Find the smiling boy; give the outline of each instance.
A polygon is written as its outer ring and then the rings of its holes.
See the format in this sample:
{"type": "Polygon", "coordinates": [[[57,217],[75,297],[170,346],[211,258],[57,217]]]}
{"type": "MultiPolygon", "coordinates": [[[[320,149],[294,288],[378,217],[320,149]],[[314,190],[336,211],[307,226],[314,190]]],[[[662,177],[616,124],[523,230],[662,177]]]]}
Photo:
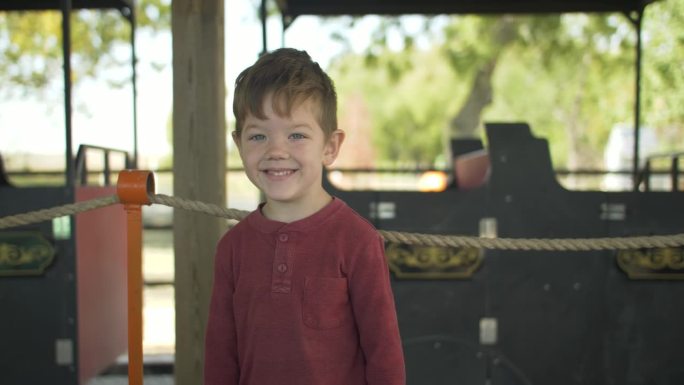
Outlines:
{"type": "Polygon", "coordinates": [[[213,290],[206,336],[204,385],[405,385],[404,361],[383,241],[373,226],[339,199],[330,196],[322,186],[322,168],[334,163],[344,139],[344,133],[337,128],[336,95],[332,81],[306,52],[283,48],[265,55],[239,75],[236,81],[234,108],[236,127],[233,136],[249,179],[265,195],[265,202],[223,236],[217,247],[213,290]]]}

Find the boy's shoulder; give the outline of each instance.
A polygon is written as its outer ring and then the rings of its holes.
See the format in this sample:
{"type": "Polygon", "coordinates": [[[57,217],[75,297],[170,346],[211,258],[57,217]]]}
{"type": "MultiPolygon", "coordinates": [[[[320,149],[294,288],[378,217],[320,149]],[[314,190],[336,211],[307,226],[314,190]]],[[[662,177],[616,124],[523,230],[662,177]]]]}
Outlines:
{"type": "Polygon", "coordinates": [[[247,217],[254,215],[254,212],[251,212],[248,216],[237,222],[229,226],[229,227],[220,238],[219,243],[225,243],[229,242],[237,237],[245,236],[245,234],[249,235],[251,233],[256,230],[253,227],[248,225],[247,217]]]}
{"type": "Polygon", "coordinates": [[[339,200],[342,204],[340,211],[340,215],[336,218],[337,224],[351,233],[356,236],[370,236],[372,237],[379,236],[379,233],[374,225],[370,221],[348,205],[343,201],[339,200]]]}

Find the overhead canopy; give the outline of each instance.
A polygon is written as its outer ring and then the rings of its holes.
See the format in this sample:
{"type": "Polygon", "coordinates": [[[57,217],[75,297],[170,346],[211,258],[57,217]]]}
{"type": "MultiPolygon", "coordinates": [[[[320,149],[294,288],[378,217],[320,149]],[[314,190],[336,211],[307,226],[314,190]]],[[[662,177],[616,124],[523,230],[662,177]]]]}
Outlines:
{"type": "Polygon", "coordinates": [[[624,12],[641,11],[649,4],[657,0],[459,0],[322,0],[276,0],[279,8],[285,18],[293,19],[301,15],[319,15],[323,16],[346,15],[364,15],[368,14],[387,15],[414,14],[495,14],[516,13],[520,14],[561,13],[580,12],[584,13],[605,12],[624,12]]]}
{"type": "MultiPolygon", "coordinates": [[[[2,0],[0,3],[0,10],[7,11],[40,10],[58,10],[62,9],[64,5],[62,0],[2,0]]],[[[133,0],[71,0],[71,9],[133,9],[133,0]]]]}

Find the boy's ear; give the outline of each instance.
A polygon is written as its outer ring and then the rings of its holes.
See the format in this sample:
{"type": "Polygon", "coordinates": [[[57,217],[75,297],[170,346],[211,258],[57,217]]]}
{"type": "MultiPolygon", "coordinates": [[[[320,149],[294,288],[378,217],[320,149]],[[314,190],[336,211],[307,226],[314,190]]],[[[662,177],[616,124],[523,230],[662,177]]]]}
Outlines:
{"type": "Polygon", "coordinates": [[[231,135],[234,142],[240,151],[241,147],[241,144],[240,137],[236,130],[232,131],[231,135]]]}
{"type": "Polygon", "coordinates": [[[330,136],[327,142],[326,146],[324,150],[324,157],[323,162],[326,167],[331,165],[337,157],[339,153],[340,148],[345,138],[345,133],[341,130],[335,130],[330,136]]]}

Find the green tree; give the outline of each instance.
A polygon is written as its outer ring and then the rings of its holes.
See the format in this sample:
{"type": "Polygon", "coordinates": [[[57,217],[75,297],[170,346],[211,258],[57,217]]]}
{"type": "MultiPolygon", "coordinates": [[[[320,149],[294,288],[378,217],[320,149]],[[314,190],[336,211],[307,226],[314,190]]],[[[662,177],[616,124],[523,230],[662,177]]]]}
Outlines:
{"type": "Polygon", "coordinates": [[[644,94],[643,123],[654,128],[661,139],[663,146],[662,151],[681,151],[684,140],[684,88],[684,53],[684,0],[668,0],[655,3],[648,7],[644,24],[646,45],[644,57],[644,79],[643,84],[644,94]]]}
{"type": "Polygon", "coordinates": [[[450,90],[455,83],[454,76],[440,59],[439,53],[435,50],[425,52],[416,50],[411,59],[430,70],[411,71],[396,79],[396,67],[384,62],[398,59],[392,55],[381,56],[374,70],[367,70],[366,58],[355,56],[346,57],[340,60],[331,71],[333,78],[345,80],[336,83],[340,97],[340,116],[348,113],[347,102],[359,95],[364,99],[369,110],[372,121],[372,137],[382,165],[427,166],[433,165],[435,154],[442,153],[444,124],[454,112],[442,107],[449,104],[450,90]]]}
{"type": "MultiPolygon", "coordinates": [[[[549,139],[556,167],[600,167],[604,144],[613,124],[633,122],[634,95],[634,68],[636,35],[631,21],[621,14],[592,15],[568,14],[564,15],[495,17],[453,16],[438,35],[431,36],[432,48],[417,49],[413,43],[418,36],[405,34],[403,49],[396,53],[386,45],[388,33],[403,33],[400,18],[385,22],[374,34],[375,40],[361,58],[341,58],[332,65],[342,100],[346,92],[362,93],[373,111],[372,120],[375,143],[384,162],[434,163],[440,156],[445,138],[480,135],[480,121],[528,121],[538,135],[549,139]]],[[[647,10],[644,28],[646,61],[644,67],[645,123],[681,127],[681,110],[675,107],[682,96],[682,43],[682,0],[657,2],[647,10]],[[648,56],[652,49],[658,49],[657,56],[648,56]],[[667,113],[653,106],[668,106],[667,113]]],[[[427,19],[427,25],[436,19],[427,19]]]]}
{"type": "MultiPolygon", "coordinates": [[[[62,26],[61,13],[57,11],[13,11],[0,13],[0,50],[3,58],[0,62],[0,83],[6,94],[11,90],[19,90],[19,96],[44,92],[53,86],[62,82],[62,26]]],[[[130,57],[122,58],[117,48],[130,45],[130,25],[118,10],[76,10],[71,14],[72,36],[72,77],[75,84],[88,77],[93,77],[114,65],[122,65],[124,61],[129,61],[130,57]]],[[[136,0],[136,23],[139,28],[155,31],[170,28],[170,0],[136,0]]],[[[120,79],[111,81],[116,85],[127,80],[120,79]]]]}

